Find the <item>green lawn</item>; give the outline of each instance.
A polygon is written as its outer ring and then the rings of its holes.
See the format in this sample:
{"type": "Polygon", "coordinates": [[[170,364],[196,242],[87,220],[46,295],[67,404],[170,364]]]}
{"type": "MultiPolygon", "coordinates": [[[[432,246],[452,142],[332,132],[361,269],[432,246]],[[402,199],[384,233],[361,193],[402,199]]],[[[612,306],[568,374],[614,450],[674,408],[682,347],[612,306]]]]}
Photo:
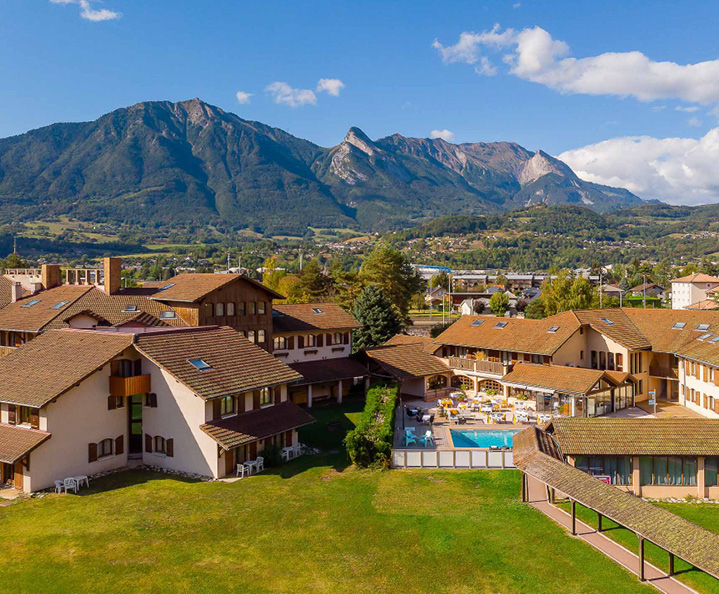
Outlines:
{"type": "Polygon", "coordinates": [[[358,404],[312,410],[321,422],[303,432],[302,440],[325,450],[321,455],[301,458],[255,477],[232,483],[199,483],[138,471],[118,474],[93,482],[93,488],[78,496],[50,496],[0,508],[0,521],[4,532],[0,579],[9,592],[58,593],[95,592],[132,592],[353,593],[450,594],[501,593],[594,593],[610,587],[613,594],[654,591],[587,545],[568,536],[559,526],[519,500],[519,474],[514,471],[364,471],[346,468],[346,457],[340,446],[343,431],[359,413],[358,404]]]}
{"type": "MultiPolygon", "coordinates": [[[[719,505],[711,504],[667,504],[661,503],[660,506],[676,514],[709,530],[719,532],[719,505]]],[[[714,578],[695,569],[680,559],[675,559],[675,565],[676,577],[697,590],[709,594],[719,594],[719,581],[714,578]]],[[[634,533],[605,518],[603,522],[603,531],[608,536],[634,552],[638,552],[638,541],[634,533]]],[[[663,571],[668,572],[668,555],[665,551],[646,541],[645,546],[645,558],[663,571]]],[[[593,528],[597,527],[597,513],[577,504],[577,517],[593,528]]],[[[561,502],[559,506],[569,512],[570,507],[568,503],[561,502]]]]}

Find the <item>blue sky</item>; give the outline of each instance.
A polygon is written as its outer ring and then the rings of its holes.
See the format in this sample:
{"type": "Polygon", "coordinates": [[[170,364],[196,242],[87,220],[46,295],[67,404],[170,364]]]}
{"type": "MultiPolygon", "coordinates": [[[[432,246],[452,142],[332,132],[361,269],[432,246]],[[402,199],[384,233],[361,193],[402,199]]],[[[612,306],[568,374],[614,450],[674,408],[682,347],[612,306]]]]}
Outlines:
{"type": "Polygon", "coordinates": [[[713,173],[719,142],[715,109],[719,101],[719,51],[714,24],[719,20],[719,8],[708,3],[542,2],[528,0],[481,2],[254,2],[235,0],[7,0],[0,5],[0,136],[7,136],[55,122],[91,120],[111,110],[145,100],[200,98],[246,118],[263,121],[325,146],[338,144],[352,124],[375,138],[395,133],[425,137],[438,130],[454,142],[508,140],[564,157],[582,178],[625,186],[642,195],[675,202],[694,203],[719,201],[719,175],[713,173]],[[293,88],[278,96],[266,88],[280,81],[293,88]],[[317,89],[320,79],[334,80],[324,92],[317,89]],[[245,103],[238,102],[237,91],[252,94],[245,103]],[[457,45],[462,33],[470,35],[466,44],[457,45]],[[705,67],[687,69],[684,65],[704,62],[705,67]],[[657,69],[655,62],[675,63],[657,69]],[[531,65],[538,55],[543,64],[531,65]]]}

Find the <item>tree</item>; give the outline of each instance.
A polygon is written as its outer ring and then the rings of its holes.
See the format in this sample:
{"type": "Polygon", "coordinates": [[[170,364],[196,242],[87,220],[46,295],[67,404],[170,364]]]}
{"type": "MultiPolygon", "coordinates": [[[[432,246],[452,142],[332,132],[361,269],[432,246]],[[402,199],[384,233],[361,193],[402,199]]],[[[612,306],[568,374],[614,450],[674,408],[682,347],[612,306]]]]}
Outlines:
{"type": "Polygon", "coordinates": [[[496,285],[501,285],[505,290],[508,289],[509,280],[508,279],[504,274],[500,274],[496,277],[495,282],[496,285]]]}
{"type": "Polygon", "coordinates": [[[499,291],[494,293],[490,299],[490,308],[495,315],[499,316],[503,316],[507,310],[509,306],[509,298],[505,292],[499,291]]]}
{"type": "Polygon", "coordinates": [[[439,323],[432,326],[429,331],[430,338],[435,338],[438,336],[451,326],[456,321],[450,321],[443,323],[439,323]]]}
{"type": "Polygon", "coordinates": [[[324,274],[323,267],[317,259],[313,259],[302,270],[299,277],[302,291],[307,301],[314,301],[323,299],[327,297],[328,291],[331,284],[331,279],[324,274]]]}
{"type": "Polygon", "coordinates": [[[618,287],[624,292],[627,292],[631,288],[628,279],[625,277],[620,280],[618,287]]]}
{"type": "Polygon", "coordinates": [[[374,284],[382,288],[384,292],[400,313],[405,320],[408,316],[409,304],[412,296],[423,288],[423,281],[411,264],[407,256],[396,249],[380,244],[368,256],[363,263],[359,275],[359,280],[368,284],[374,284]]]}
{"type": "Polygon", "coordinates": [[[277,269],[276,257],[272,256],[265,260],[263,267],[265,269],[262,276],[262,283],[269,288],[277,291],[281,278],[286,275],[286,271],[277,269]]]}
{"type": "Polygon", "coordinates": [[[525,309],[525,317],[529,319],[541,319],[546,317],[543,300],[540,297],[531,302],[525,309]]]}
{"type": "Polygon", "coordinates": [[[449,290],[449,281],[450,283],[449,275],[443,271],[433,276],[430,278],[429,287],[432,288],[441,287],[445,289],[445,290],[449,290]]]}
{"type": "Polygon", "coordinates": [[[381,287],[374,285],[366,286],[356,300],[352,311],[353,315],[362,326],[353,333],[353,345],[355,350],[363,349],[381,345],[404,329],[403,317],[381,287]]]}
{"type": "Polygon", "coordinates": [[[285,297],[284,303],[300,303],[304,301],[301,280],[297,275],[285,275],[279,279],[276,289],[279,293],[285,297]]]}
{"type": "Polygon", "coordinates": [[[359,278],[358,272],[356,268],[346,269],[339,261],[332,266],[331,274],[334,291],[333,300],[342,307],[347,310],[351,310],[357,298],[364,287],[359,278]]]}
{"type": "MultiPolygon", "coordinates": [[[[555,278],[549,278],[543,283],[541,296],[537,301],[541,300],[545,317],[573,309],[588,309],[594,307],[598,302],[598,291],[585,277],[576,277],[567,270],[560,270],[555,278]]],[[[529,308],[534,304],[530,304],[529,308]]]]}

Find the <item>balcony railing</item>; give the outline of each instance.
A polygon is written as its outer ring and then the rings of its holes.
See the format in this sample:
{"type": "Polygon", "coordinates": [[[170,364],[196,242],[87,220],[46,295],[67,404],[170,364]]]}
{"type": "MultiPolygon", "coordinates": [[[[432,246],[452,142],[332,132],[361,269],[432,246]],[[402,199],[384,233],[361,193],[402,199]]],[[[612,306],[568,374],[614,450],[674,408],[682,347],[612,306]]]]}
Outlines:
{"type": "Polygon", "coordinates": [[[0,358],[4,357],[4,356],[8,355],[17,349],[19,347],[1,346],[0,347],[0,358]]]}
{"type": "Polygon", "coordinates": [[[506,366],[499,362],[481,360],[477,360],[459,357],[448,357],[448,363],[451,368],[464,370],[501,376],[506,373],[506,366]]]}
{"type": "Polygon", "coordinates": [[[110,394],[114,396],[126,397],[138,394],[143,394],[151,392],[151,377],[148,373],[144,375],[140,375],[128,377],[110,376],[109,383],[110,394]]]}
{"type": "Polygon", "coordinates": [[[664,378],[673,379],[678,379],[679,375],[678,372],[678,368],[650,365],[649,372],[650,376],[660,377],[664,378]]]}

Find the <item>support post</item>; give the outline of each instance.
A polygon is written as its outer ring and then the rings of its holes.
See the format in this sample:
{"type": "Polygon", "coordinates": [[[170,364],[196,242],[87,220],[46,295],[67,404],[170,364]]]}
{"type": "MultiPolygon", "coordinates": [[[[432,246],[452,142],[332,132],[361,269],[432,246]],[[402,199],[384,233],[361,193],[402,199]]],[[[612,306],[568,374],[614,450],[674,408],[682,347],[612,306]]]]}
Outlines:
{"type": "Polygon", "coordinates": [[[343,387],[342,380],[338,380],[337,393],[337,403],[341,405],[343,398],[343,387]]]}
{"type": "Polygon", "coordinates": [[[552,505],[556,504],[556,490],[552,487],[550,490],[550,501],[552,505]]]}
{"type": "Polygon", "coordinates": [[[644,538],[639,535],[639,578],[641,582],[645,581],[645,573],[644,550],[644,538]]]}
{"type": "Polygon", "coordinates": [[[669,570],[668,574],[669,576],[673,576],[675,572],[675,557],[673,553],[669,553],[669,570]]]}
{"type": "Polygon", "coordinates": [[[307,406],[308,408],[312,407],[312,386],[310,383],[307,387],[307,406]]]}
{"type": "Polygon", "coordinates": [[[524,503],[527,501],[526,476],[524,472],[522,472],[521,475],[521,502],[524,503]]]}
{"type": "Polygon", "coordinates": [[[598,512],[597,528],[597,532],[601,532],[602,530],[602,522],[603,518],[602,514],[598,512]]]}
{"type": "Polygon", "coordinates": [[[576,537],[576,502],[573,498],[571,501],[571,513],[572,519],[571,534],[576,537]]]}

